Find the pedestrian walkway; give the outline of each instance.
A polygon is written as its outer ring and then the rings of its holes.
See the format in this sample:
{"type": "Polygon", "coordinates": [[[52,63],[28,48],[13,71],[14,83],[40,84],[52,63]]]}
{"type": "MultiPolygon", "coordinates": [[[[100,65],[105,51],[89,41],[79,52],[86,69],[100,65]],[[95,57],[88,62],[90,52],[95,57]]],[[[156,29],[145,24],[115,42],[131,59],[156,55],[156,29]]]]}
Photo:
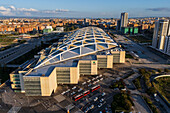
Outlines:
{"type": "Polygon", "coordinates": [[[22,107],[18,107],[14,106],[7,112],[10,113],[18,113],[21,108],[22,107]]]}

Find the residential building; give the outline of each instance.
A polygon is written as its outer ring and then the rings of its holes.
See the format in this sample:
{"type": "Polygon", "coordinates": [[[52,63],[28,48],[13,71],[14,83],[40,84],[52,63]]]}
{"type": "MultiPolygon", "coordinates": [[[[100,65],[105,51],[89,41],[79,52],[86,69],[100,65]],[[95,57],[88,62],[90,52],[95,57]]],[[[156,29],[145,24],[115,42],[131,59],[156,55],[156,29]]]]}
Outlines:
{"type": "Polygon", "coordinates": [[[54,31],[59,32],[64,32],[64,27],[56,27],[56,30],[54,31]]]}
{"type": "Polygon", "coordinates": [[[117,25],[116,30],[120,30],[121,26],[120,28],[121,20],[117,20],[117,25]]]}
{"type": "Polygon", "coordinates": [[[124,28],[127,27],[128,23],[128,13],[124,12],[125,13],[121,13],[121,15],[120,20],[117,20],[117,28],[115,28],[119,31],[123,30],[122,29],[123,26],[124,28]]]}
{"type": "Polygon", "coordinates": [[[164,51],[163,52],[169,55],[170,55],[170,36],[166,36],[165,38],[164,51]]]}
{"type": "Polygon", "coordinates": [[[120,21],[121,19],[120,26],[123,27],[127,27],[128,23],[128,13],[124,12],[125,13],[121,13],[121,18],[120,21]]]}
{"type": "Polygon", "coordinates": [[[169,36],[170,34],[170,24],[169,20],[159,20],[155,22],[154,35],[153,33],[152,47],[153,47],[159,50],[164,51],[165,51],[166,48],[164,48],[165,46],[165,40],[166,36],[169,36]]]}

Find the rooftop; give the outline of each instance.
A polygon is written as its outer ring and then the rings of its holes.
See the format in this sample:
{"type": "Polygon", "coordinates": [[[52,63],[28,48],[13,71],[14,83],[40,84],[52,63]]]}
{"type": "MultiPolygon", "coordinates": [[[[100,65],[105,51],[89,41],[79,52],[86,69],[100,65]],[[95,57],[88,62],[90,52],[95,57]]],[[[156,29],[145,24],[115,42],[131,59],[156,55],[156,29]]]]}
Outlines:
{"type": "Polygon", "coordinates": [[[118,44],[108,35],[101,29],[96,27],[87,27],[80,29],[75,32],[65,40],[62,44],[58,44],[57,48],[56,45],[49,48],[48,48],[44,51],[45,55],[41,54],[41,56],[37,64],[34,69],[48,65],[54,64],[63,61],[80,57],[87,55],[96,53],[96,52],[105,50],[113,48],[118,46],[118,44]]]}
{"type": "Polygon", "coordinates": [[[45,76],[49,76],[56,66],[57,67],[77,67],[78,61],[76,60],[68,60],[70,61],[65,62],[67,61],[55,64],[53,64],[39,68],[36,69],[26,75],[27,77],[31,76],[29,77],[34,76],[35,78],[35,76],[39,77],[42,76],[43,73],[45,76]]]}

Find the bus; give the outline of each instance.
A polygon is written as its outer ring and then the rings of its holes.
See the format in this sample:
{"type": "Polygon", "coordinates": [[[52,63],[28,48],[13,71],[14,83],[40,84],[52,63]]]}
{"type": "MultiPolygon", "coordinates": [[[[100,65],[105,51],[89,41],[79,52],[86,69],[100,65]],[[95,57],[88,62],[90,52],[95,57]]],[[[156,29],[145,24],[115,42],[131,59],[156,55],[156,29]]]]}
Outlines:
{"type": "Polygon", "coordinates": [[[85,91],[83,93],[85,97],[87,95],[90,94],[90,90],[85,91]]]}
{"type": "Polygon", "coordinates": [[[97,85],[91,88],[91,92],[92,92],[100,88],[100,85],[97,85]]]}
{"type": "Polygon", "coordinates": [[[74,101],[76,101],[82,98],[84,96],[81,92],[81,94],[79,94],[73,97],[74,101]]]}

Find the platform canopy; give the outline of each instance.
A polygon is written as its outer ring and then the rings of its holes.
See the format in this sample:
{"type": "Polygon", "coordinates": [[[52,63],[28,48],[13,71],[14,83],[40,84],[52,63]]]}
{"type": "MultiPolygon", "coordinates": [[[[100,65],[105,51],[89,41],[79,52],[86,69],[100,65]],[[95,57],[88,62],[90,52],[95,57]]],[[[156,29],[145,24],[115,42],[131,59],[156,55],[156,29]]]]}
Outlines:
{"type": "Polygon", "coordinates": [[[87,55],[96,53],[97,52],[110,49],[118,46],[116,42],[108,35],[101,29],[97,27],[87,27],[79,29],[75,32],[65,40],[64,40],[62,44],[58,45],[57,47],[53,46],[49,47],[50,51],[44,58],[39,57],[41,58],[34,69],[42,66],[49,65],[55,63],[61,62],[62,61],[66,61],[66,60],[75,58],[87,55]]]}

